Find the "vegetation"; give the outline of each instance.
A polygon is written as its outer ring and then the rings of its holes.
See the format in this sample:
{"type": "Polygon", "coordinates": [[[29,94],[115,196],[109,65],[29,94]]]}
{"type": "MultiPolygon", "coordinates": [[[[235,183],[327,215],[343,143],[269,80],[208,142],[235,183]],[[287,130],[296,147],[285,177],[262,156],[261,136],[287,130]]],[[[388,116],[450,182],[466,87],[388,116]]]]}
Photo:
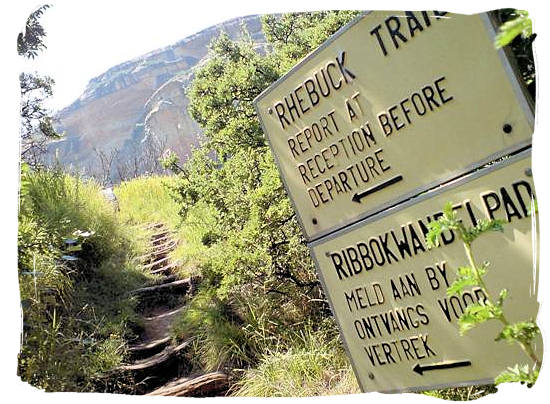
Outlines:
{"type": "Polygon", "coordinates": [[[180,220],[178,215],[179,207],[172,198],[169,191],[168,186],[173,183],[173,178],[165,176],[143,176],[130,181],[124,182],[115,188],[115,192],[119,205],[119,216],[122,221],[131,224],[141,224],[151,222],[160,222],[164,223],[174,230],[178,227],[180,220]]]}
{"type": "Polygon", "coordinates": [[[246,371],[241,379],[236,385],[234,394],[241,396],[268,397],[299,397],[341,394],[355,394],[360,393],[359,387],[337,334],[335,336],[332,325],[329,330],[312,331],[311,326],[305,326],[294,332],[292,343],[268,349],[263,353],[257,367],[246,371]]]}
{"type": "Polygon", "coordinates": [[[535,354],[532,344],[535,337],[540,334],[540,330],[533,319],[512,323],[507,319],[503,306],[509,292],[505,289],[501,290],[497,298],[492,297],[486,285],[484,279],[489,267],[489,263],[477,264],[472,251],[472,243],[479,237],[486,233],[493,231],[503,231],[503,220],[492,220],[484,219],[479,221],[475,227],[466,227],[458,217],[450,202],[444,207],[442,216],[437,220],[429,224],[430,230],[426,237],[427,244],[430,248],[439,246],[439,237],[443,231],[448,230],[456,232],[464,246],[469,265],[457,268],[457,277],[446,291],[449,296],[461,294],[466,287],[479,287],[483,292],[485,299],[468,305],[458,321],[460,333],[464,334],[473,328],[487,321],[494,320],[501,322],[503,327],[494,340],[498,341],[503,340],[509,343],[517,343],[533,363],[532,368],[527,365],[516,366],[505,371],[496,378],[496,384],[507,382],[517,382],[526,383],[530,388],[537,379],[542,362],[535,354]]]}
{"type": "MultiPolygon", "coordinates": [[[[115,189],[120,209],[117,213],[100,195],[100,184],[65,174],[61,169],[22,166],[18,265],[24,321],[23,340],[18,371],[22,379],[47,390],[124,391],[123,381],[110,372],[123,362],[138,323],[135,298],[129,293],[149,280],[134,258],[144,253],[142,224],[160,222],[170,227],[179,243],[171,258],[182,263],[178,268],[180,277],[195,276],[201,279],[198,288],[173,325],[173,340],[191,340],[191,364],[196,371],[225,370],[234,383],[230,394],[248,396],[302,396],[358,393],[358,386],[341,343],[311,259],[252,103],[254,98],[358,13],[347,10],[265,16],[262,23],[268,44],[259,51],[249,36],[236,43],[223,33],[211,43],[209,61],[198,68],[189,93],[189,111],[203,129],[206,141],[184,164],[172,153],[165,153],[164,163],[175,175],[142,177],[121,183],[115,189]]],[[[472,284],[484,287],[482,277],[486,268],[475,263],[468,246],[482,233],[499,229],[499,221],[483,222],[473,229],[465,229],[449,209],[439,221],[433,223],[429,242],[436,244],[438,232],[448,228],[457,231],[465,244],[470,266],[459,269],[459,278],[448,291],[453,294],[472,284]]],[[[529,354],[530,339],[539,331],[533,322],[509,324],[502,313],[503,294],[496,301],[489,299],[482,305],[470,306],[460,322],[464,331],[485,320],[496,319],[506,323],[500,338],[520,342],[529,354]]],[[[495,390],[494,385],[433,391],[429,394],[448,399],[472,399],[495,390]]],[[[21,34],[23,54],[34,55],[43,48],[43,32],[37,26],[41,11],[28,24],[36,35],[21,34]]],[[[507,380],[533,381],[536,376],[529,368],[519,366],[507,372],[507,380]]],[[[51,81],[29,76],[28,87],[51,94],[51,81]]],[[[522,65],[525,80],[535,83],[530,61],[522,65]]],[[[519,53],[526,38],[511,41],[519,53]]],[[[46,111],[32,119],[49,123],[46,111]]],[[[36,140],[36,121],[26,129],[36,140]]],[[[513,18],[513,12],[499,14],[502,20],[513,18]]],[[[43,97],[29,103],[41,108],[43,97]]],[[[111,173],[111,162],[103,172],[111,173]]]]}
{"type": "MultiPolygon", "coordinates": [[[[354,12],[320,12],[304,14],[290,14],[279,17],[268,16],[263,19],[264,31],[273,51],[266,54],[256,52],[250,39],[233,43],[224,33],[211,44],[211,60],[198,70],[189,93],[191,115],[203,127],[207,142],[184,164],[173,168],[178,174],[172,189],[178,203],[190,250],[195,252],[202,279],[199,293],[183,316],[176,330],[176,337],[197,336],[195,355],[205,368],[222,368],[249,367],[267,360],[264,352],[271,350],[282,356],[286,350],[299,352],[303,347],[293,347],[295,340],[288,335],[290,330],[305,324],[321,324],[330,312],[321,290],[307,249],[253,107],[253,99],[298,61],[354,16],[354,12]]],[[[246,391],[255,391],[251,384],[259,377],[252,377],[246,386],[246,391]]],[[[178,163],[172,159],[167,165],[178,163]]],[[[318,332],[313,325],[311,333],[318,332]]]]}
{"type": "MultiPolygon", "coordinates": [[[[35,73],[21,73],[19,77],[21,90],[21,115],[22,121],[20,134],[21,138],[21,159],[34,167],[40,165],[47,142],[60,136],[54,129],[50,112],[44,105],[44,101],[52,95],[53,79],[47,76],[41,76],[35,73]]],[[[28,59],[37,57],[38,53],[46,48],[43,41],[46,33],[39,20],[49,5],[43,5],[33,12],[27,20],[24,32],[20,33],[17,38],[17,47],[19,55],[28,59]]]]}
{"type": "Polygon", "coordinates": [[[24,326],[18,372],[22,379],[48,391],[86,391],[99,389],[106,373],[118,365],[124,357],[126,340],[132,336],[130,324],[135,318],[134,309],[135,301],[127,295],[128,291],[143,283],[145,277],[131,262],[132,256],[138,252],[138,247],[133,243],[130,230],[120,224],[112,207],[100,196],[98,185],[69,176],[59,170],[33,171],[23,165],[21,184],[18,243],[19,252],[18,265],[24,326]]]}
{"type": "Polygon", "coordinates": [[[498,49],[507,46],[514,56],[515,62],[531,96],[532,100],[535,100],[536,92],[536,86],[535,67],[532,48],[532,44],[536,37],[532,32],[532,23],[526,11],[511,9],[502,9],[495,12],[496,17],[499,24],[499,32],[495,40],[495,47],[498,49]]]}

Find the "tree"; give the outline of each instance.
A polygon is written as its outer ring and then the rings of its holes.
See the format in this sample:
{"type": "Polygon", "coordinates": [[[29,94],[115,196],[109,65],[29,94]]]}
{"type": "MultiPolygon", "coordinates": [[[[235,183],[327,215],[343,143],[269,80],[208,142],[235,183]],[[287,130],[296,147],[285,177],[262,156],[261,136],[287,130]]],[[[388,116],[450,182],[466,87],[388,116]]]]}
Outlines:
{"type": "MultiPolygon", "coordinates": [[[[19,78],[21,89],[21,115],[22,121],[20,134],[21,138],[21,159],[33,167],[40,165],[42,156],[46,150],[46,145],[49,141],[61,137],[54,129],[50,112],[44,105],[45,100],[52,96],[53,78],[46,76],[41,76],[35,73],[21,73],[19,78]]],[[[29,16],[26,23],[25,31],[20,33],[17,38],[18,55],[28,59],[34,59],[40,51],[46,49],[44,42],[46,33],[39,20],[43,13],[51,6],[46,4],[40,7],[29,16]]]]}
{"type": "MultiPolygon", "coordinates": [[[[275,339],[288,335],[294,324],[304,321],[320,325],[329,315],[329,306],[324,298],[310,257],[290,202],[285,192],[253,105],[253,99],[309,52],[353,17],[353,12],[319,12],[264,18],[264,31],[269,42],[267,46],[255,44],[246,34],[236,43],[223,33],[211,43],[209,61],[198,70],[189,93],[191,115],[203,128],[206,141],[183,167],[176,167],[178,181],[173,190],[180,205],[182,218],[188,225],[198,229],[198,234],[190,236],[202,240],[203,245],[199,259],[203,278],[200,296],[218,307],[225,307],[223,318],[230,326],[212,329],[207,314],[199,325],[189,316],[183,323],[194,325],[187,332],[212,338],[223,329],[237,329],[246,334],[245,338],[235,334],[234,339],[247,342],[220,347],[220,358],[231,352],[225,364],[243,366],[243,357],[254,358],[255,354],[265,352],[265,348],[256,349],[259,334],[275,339]],[[239,324],[248,324],[244,332],[239,324]]],[[[165,164],[170,167],[176,161],[168,155],[165,164]]],[[[205,303],[197,301],[197,305],[204,309],[205,303]]]]}
{"type": "Polygon", "coordinates": [[[494,12],[499,26],[499,31],[495,39],[495,47],[500,48],[508,46],[513,54],[515,61],[532,99],[535,100],[536,92],[536,83],[534,57],[533,58],[532,44],[536,37],[532,30],[532,23],[526,11],[511,9],[501,9],[494,12]]]}
{"type": "Polygon", "coordinates": [[[34,59],[38,54],[38,52],[47,48],[43,41],[46,35],[46,33],[39,21],[39,18],[43,15],[44,11],[51,7],[50,5],[46,4],[41,6],[28,17],[26,24],[25,31],[18,34],[17,43],[18,54],[25,57],[34,59]]]}

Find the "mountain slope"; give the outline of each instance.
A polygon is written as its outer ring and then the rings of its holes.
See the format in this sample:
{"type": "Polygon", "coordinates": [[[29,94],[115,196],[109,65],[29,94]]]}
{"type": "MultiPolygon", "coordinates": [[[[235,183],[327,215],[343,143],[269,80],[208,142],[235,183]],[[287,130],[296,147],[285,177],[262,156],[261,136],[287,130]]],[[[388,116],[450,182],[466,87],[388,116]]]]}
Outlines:
{"type": "Polygon", "coordinates": [[[105,168],[101,166],[96,149],[113,158],[108,168],[114,181],[131,174],[132,170],[142,172],[158,169],[157,155],[168,147],[184,159],[193,146],[199,143],[200,129],[187,112],[188,101],[185,92],[193,77],[193,69],[208,57],[208,44],[224,30],[233,40],[241,37],[243,24],[256,44],[262,44],[264,40],[259,16],[248,16],[227,21],[199,32],[170,46],[150,52],[142,56],[113,67],[104,73],[90,80],[84,93],[74,102],[56,115],[56,130],[66,133],[62,140],[52,143],[49,148],[50,155],[56,155],[61,162],[92,175],[105,168]]]}

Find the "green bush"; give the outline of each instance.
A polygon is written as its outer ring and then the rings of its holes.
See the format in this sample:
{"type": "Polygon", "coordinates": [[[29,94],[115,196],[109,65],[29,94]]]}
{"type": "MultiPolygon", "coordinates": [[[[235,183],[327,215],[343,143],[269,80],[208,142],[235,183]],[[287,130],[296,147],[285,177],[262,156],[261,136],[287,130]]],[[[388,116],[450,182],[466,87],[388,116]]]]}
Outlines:
{"type": "Polygon", "coordinates": [[[22,343],[19,358],[18,373],[24,381],[49,391],[93,391],[99,389],[104,375],[122,361],[125,351],[125,340],[132,335],[129,325],[136,317],[133,309],[135,302],[126,293],[144,282],[145,276],[129,262],[138,249],[132,242],[132,230],[119,223],[111,205],[102,198],[97,184],[80,180],[56,170],[29,171],[24,167],[21,183],[18,242],[18,268],[23,317],[22,343]]]}
{"type": "MultiPolygon", "coordinates": [[[[285,192],[252,103],[253,99],[298,61],[356,14],[349,12],[320,12],[264,18],[264,31],[271,46],[267,53],[257,52],[250,38],[235,43],[223,34],[212,42],[209,61],[198,70],[189,92],[189,110],[193,117],[203,128],[206,140],[203,146],[194,151],[190,160],[174,169],[178,176],[170,187],[179,206],[185,243],[177,251],[194,270],[187,273],[201,273],[203,296],[210,295],[208,314],[201,318],[199,309],[191,322],[191,310],[183,317],[180,333],[198,336],[206,342],[196,344],[206,348],[208,339],[218,338],[215,330],[209,331],[211,310],[230,309],[231,315],[224,315],[223,330],[230,330],[231,339],[223,335],[213,343],[222,354],[216,366],[233,363],[256,363],[273,340],[288,341],[289,327],[307,322],[320,322],[330,313],[315,273],[313,265],[289,200],[285,192]],[[243,341],[239,346],[245,354],[236,349],[234,340],[243,341]]],[[[199,347],[196,354],[204,358],[203,364],[213,364],[199,347]]],[[[197,297],[192,304],[202,307],[204,297],[197,297]]]]}
{"type": "Polygon", "coordinates": [[[244,372],[242,379],[235,386],[233,394],[239,396],[270,397],[289,397],[343,394],[355,394],[360,393],[359,387],[345,353],[337,336],[330,332],[322,331],[314,331],[309,327],[301,327],[291,342],[276,347],[265,352],[257,366],[244,372]]]}
{"type": "Polygon", "coordinates": [[[120,210],[120,216],[123,221],[139,224],[157,222],[161,222],[175,230],[181,221],[178,213],[179,207],[172,198],[169,191],[168,185],[172,184],[173,178],[166,176],[144,176],[128,181],[123,182],[115,187],[114,191],[118,201],[120,210]]]}

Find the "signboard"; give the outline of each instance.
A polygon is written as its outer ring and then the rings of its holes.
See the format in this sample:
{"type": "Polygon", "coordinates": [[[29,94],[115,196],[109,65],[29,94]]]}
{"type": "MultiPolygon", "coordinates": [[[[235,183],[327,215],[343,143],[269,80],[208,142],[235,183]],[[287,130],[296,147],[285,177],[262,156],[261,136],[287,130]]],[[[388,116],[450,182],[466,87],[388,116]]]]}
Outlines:
{"type": "MultiPolygon", "coordinates": [[[[507,287],[509,294],[503,307],[510,322],[536,318],[538,307],[536,299],[537,276],[532,262],[535,256],[532,227],[534,223],[529,215],[534,187],[530,173],[530,151],[526,151],[425,194],[376,216],[359,222],[310,245],[324,289],[329,299],[355,372],[363,391],[396,392],[488,383],[509,366],[531,362],[518,346],[494,341],[502,325],[492,320],[480,325],[463,336],[459,335],[457,320],[466,305],[483,298],[481,289],[469,289],[459,297],[448,297],[445,290],[454,280],[457,267],[468,264],[462,243],[449,232],[443,234],[440,247],[428,251],[424,236],[428,222],[437,218],[446,202],[451,202],[467,226],[482,218],[489,217],[507,220],[503,232],[485,234],[473,243],[473,251],[478,262],[491,261],[485,282],[492,295],[507,287]]],[[[540,338],[535,342],[538,355],[542,355],[542,342],[540,338]]]]}
{"type": "Polygon", "coordinates": [[[460,175],[497,157],[530,144],[533,130],[532,111],[502,51],[497,52],[493,45],[494,31],[487,15],[458,15],[440,12],[370,12],[350,23],[258,97],[255,104],[288,192],[307,240],[311,241],[460,175]]]}

